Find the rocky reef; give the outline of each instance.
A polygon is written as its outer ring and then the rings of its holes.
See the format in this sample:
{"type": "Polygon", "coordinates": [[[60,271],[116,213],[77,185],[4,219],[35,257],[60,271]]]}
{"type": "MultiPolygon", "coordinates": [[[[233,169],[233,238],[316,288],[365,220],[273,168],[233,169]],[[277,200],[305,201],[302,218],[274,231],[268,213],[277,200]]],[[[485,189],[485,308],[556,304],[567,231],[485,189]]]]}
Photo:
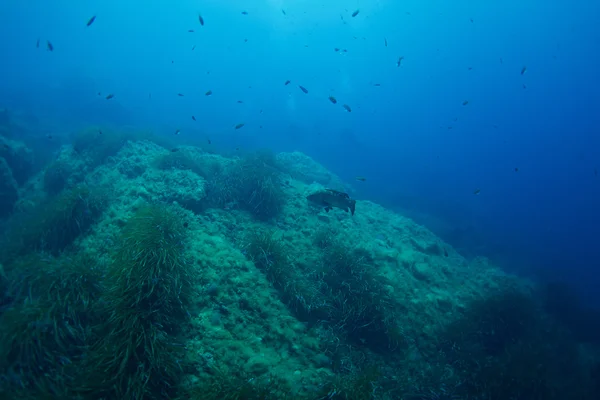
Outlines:
{"type": "Polygon", "coordinates": [[[598,342],[580,342],[545,309],[541,288],[531,282],[505,273],[482,258],[467,260],[425,227],[367,200],[357,200],[355,216],[335,208],[328,212],[308,202],[305,196],[324,187],[343,189],[343,181],[305,154],[257,152],[227,158],[193,146],[166,147],[139,133],[90,128],[61,149],[54,160],[24,182],[13,176],[19,168],[0,155],[2,211],[10,207],[1,249],[3,299],[0,303],[0,394],[2,398],[273,399],[595,399],[598,394],[598,342]]]}

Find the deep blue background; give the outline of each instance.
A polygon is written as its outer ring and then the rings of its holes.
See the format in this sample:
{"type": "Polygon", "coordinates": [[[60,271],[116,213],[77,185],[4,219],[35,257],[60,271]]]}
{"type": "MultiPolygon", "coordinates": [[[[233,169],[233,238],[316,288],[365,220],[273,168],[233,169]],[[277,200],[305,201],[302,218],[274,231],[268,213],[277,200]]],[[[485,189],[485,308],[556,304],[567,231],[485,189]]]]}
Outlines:
{"type": "Polygon", "coordinates": [[[350,1],[190,1],[29,1],[5,0],[0,3],[0,103],[45,120],[40,140],[50,131],[56,138],[86,124],[130,125],[167,135],[181,129],[180,140],[205,144],[208,137],[216,146],[305,151],[352,183],[350,188],[357,197],[378,201],[425,224],[468,255],[486,255],[505,268],[550,279],[558,278],[574,282],[591,301],[600,282],[600,179],[594,171],[600,168],[599,30],[600,8],[598,1],[350,1]],[[54,43],[54,52],[45,50],[46,39],[54,43]],[[95,24],[85,27],[91,15],[98,15],[95,24]],[[198,12],[202,13],[206,26],[198,25],[198,12]],[[367,182],[353,181],[355,175],[366,176],[367,182]],[[331,94],[339,100],[335,106],[327,99],[331,94]],[[345,112],[340,104],[351,105],[352,113],[345,112]],[[309,94],[302,93],[296,85],[307,87],[309,94]],[[237,123],[246,123],[239,131],[232,128],[237,123]],[[405,57],[400,68],[395,65],[400,56],[405,57]],[[109,92],[116,96],[109,102],[104,98],[109,92]]]}

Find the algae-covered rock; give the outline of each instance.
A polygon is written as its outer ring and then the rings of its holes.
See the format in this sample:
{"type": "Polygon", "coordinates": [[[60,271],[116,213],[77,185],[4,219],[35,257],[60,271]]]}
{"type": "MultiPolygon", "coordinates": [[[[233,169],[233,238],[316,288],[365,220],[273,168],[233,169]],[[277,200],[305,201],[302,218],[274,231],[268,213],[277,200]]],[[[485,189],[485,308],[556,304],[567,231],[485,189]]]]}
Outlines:
{"type": "Polygon", "coordinates": [[[310,157],[300,152],[293,152],[289,153],[284,152],[277,154],[276,159],[282,169],[289,174],[293,178],[308,184],[316,182],[326,187],[333,188],[343,188],[344,184],[342,180],[319,163],[314,160],[310,157]]]}
{"type": "Polygon", "coordinates": [[[13,177],[12,172],[4,158],[0,157],[0,217],[5,217],[11,213],[14,205],[18,199],[18,190],[16,181],[13,177]]]}
{"type": "Polygon", "coordinates": [[[168,203],[176,202],[184,207],[194,211],[201,210],[202,201],[206,195],[205,188],[205,181],[195,173],[190,170],[179,170],[159,171],[150,169],[143,175],[144,181],[144,185],[152,201],[162,201],[168,203]]]}
{"type": "Polygon", "coordinates": [[[31,176],[35,168],[34,153],[21,142],[5,138],[0,135],[0,157],[4,158],[12,172],[13,177],[18,184],[19,185],[23,185],[31,176]]]}

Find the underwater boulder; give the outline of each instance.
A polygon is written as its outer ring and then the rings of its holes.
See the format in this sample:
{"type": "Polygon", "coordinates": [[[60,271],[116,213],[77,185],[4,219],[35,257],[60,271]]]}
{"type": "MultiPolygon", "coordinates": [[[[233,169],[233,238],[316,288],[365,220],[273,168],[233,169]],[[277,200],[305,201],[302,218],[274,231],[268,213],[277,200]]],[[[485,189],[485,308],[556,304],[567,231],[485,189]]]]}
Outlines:
{"type": "Polygon", "coordinates": [[[21,142],[8,139],[0,136],[0,157],[4,158],[7,164],[10,168],[13,176],[18,185],[22,185],[30,178],[33,173],[35,168],[34,157],[32,150],[27,147],[21,142]]]}
{"type": "Polygon", "coordinates": [[[0,217],[5,217],[11,213],[14,205],[18,199],[18,187],[11,170],[4,158],[0,157],[0,217]]]}
{"type": "Polygon", "coordinates": [[[281,170],[287,173],[293,178],[308,184],[316,182],[326,187],[335,188],[344,188],[345,186],[342,180],[319,163],[310,157],[300,152],[283,152],[276,155],[276,160],[281,170]]]}

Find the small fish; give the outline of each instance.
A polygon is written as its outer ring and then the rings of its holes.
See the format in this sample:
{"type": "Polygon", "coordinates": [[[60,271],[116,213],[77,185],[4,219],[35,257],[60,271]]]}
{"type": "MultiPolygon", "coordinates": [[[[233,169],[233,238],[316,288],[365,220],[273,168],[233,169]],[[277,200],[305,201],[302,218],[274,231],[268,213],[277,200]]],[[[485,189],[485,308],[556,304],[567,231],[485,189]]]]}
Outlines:
{"type": "Polygon", "coordinates": [[[347,53],[349,51],[346,49],[342,49],[343,54],[344,53],[347,53]]]}
{"type": "Polygon", "coordinates": [[[283,9],[281,9],[281,11],[283,15],[287,15],[285,10],[283,9]]]}
{"type": "Polygon", "coordinates": [[[246,11],[242,11],[241,14],[244,15],[248,15],[248,12],[246,11]]]}
{"type": "Polygon", "coordinates": [[[238,100],[237,102],[238,104],[242,104],[245,103],[241,100],[238,100]]]}
{"type": "Polygon", "coordinates": [[[386,48],[388,46],[388,42],[386,38],[384,38],[384,44],[386,48]]]}
{"type": "Polygon", "coordinates": [[[308,94],[308,90],[302,86],[300,85],[298,85],[299,88],[303,93],[308,94]]]}
{"type": "Polygon", "coordinates": [[[54,48],[51,42],[49,41],[47,41],[47,50],[51,52],[55,49],[54,48]]]}
{"type": "Polygon", "coordinates": [[[523,66],[521,70],[520,74],[523,75],[527,72],[527,67],[525,66],[523,66]]]}
{"type": "Polygon", "coordinates": [[[49,134],[46,136],[46,137],[51,140],[52,138],[53,140],[53,136],[49,134]]]}
{"type": "Polygon", "coordinates": [[[180,93],[176,94],[180,97],[184,97],[184,94],[180,93]]]}
{"type": "Polygon", "coordinates": [[[446,249],[444,249],[444,256],[447,257],[449,256],[448,253],[446,249]]]}
{"type": "Polygon", "coordinates": [[[189,29],[188,31],[189,33],[193,33],[196,32],[192,29],[189,29]]]}
{"type": "Polygon", "coordinates": [[[233,127],[237,130],[241,128],[246,124],[244,123],[239,123],[237,124],[233,127]]]}
{"type": "Polygon", "coordinates": [[[193,45],[192,49],[190,50],[194,51],[196,47],[196,45],[193,45]]]}
{"type": "Polygon", "coordinates": [[[469,18],[470,22],[473,23],[474,22],[473,18],[469,18]]]}
{"type": "Polygon", "coordinates": [[[334,48],[335,53],[336,52],[339,52],[340,50],[340,48],[334,48]]]}
{"type": "Polygon", "coordinates": [[[102,130],[98,129],[98,132],[101,136],[103,134],[102,130]]]}
{"type": "Polygon", "coordinates": [[[106,100],[109,100],[113,98],[114,96],[114,94],[109,94],[106,96],[106,100]]]}
{"type": "Polygon", "coordinates": [[[179,135],[181,131],[179,130],[181,129],[177,129],[174,133],[175,135],[179,135]]]}
{"type": "Polygon", "coordinates": [[[148,96],[150,100],[152,96],[150,92],[148,96]]]}
{"type": "Polygon", "coordinates": [[[178,152],[179,150],[179,148],[174,148],[170,151],[172,152],[175,153],[173,152],[178,152]]]}
{"type": "Polygon", "coordinates": [[[193,121],[196,121],[196,119],[194,115],[191,116],[191,117],[193,121]]]}
{"type": "Polygon", "coordinates": [[[374,83],[373,86],[374,86],[378,87],[382,85],[379,83],[374,83]]]}
{"type": "Polygon", "coordinates": [[[594,172],[595,177],[598,177],[598,171],[595,167],[594,172]]]}
{"type": "Polygon", "coordinates": [[[527,86],[524,84],[522,84],[522,88],[525,89],[527,89],[527,86]]]}
{"type": "Polygon", "coordinates": [[[329,96],[329,99],[331,103],[335,104],[337,103],[337,99],[333,96],[329,96]]]}
{"type": "Polygon", "coordinates": [[[96,15],[95,15],[91,17],[88,21],[86,25],[87,27],[91,26],[94,22],[96,18],[96,15]]]}
{"type": "Polygon", "coordinates": [[[36,42],[36,48],[39,48],[40,41],[39,37],[36,42]]]}
{"type": "Polygon", "coordinates": [[[284,84],[286,86],[290,84],[292,82],[290,80],[286,80],[284,84]]]}
{"type": "Polygon", "coordinates": [[[101,96],[101,92],[98,92],[97,95],[100,96],[101,96]]]}
{"type": "Polygon", "coordinates": [[[360,10],[359,11],[358,9],[354,11],[351,15],[351,17],[355,17],[359,14],[360,10]]]}
{"type": "Polygon", "coordinates": [[[519,168],[517,167],[515,167],[514,170],[515,172],[519,172],[519,168]]]}
{"type": "Polygon", "coordinates": [[[470,101],[466,100],[462,102],[462,105],[465,106],[469,104],[469,102],[470,101]]]}
{"type": "Polygon", "coordinates": [[[208,90],[205,94],[205,96],[211,96],[212,94],[212,90],[208,90]]]}
{"type": "Polygon", "coordinates": [[[404,60],[404,56],[400,56],[397,61],[397,67],[400,67],[403,60],[404,60]]]}
{"type": "Polygon", "coordinates": [[[354,178],[358,181],[362,181],[362,182],[366,181],[366,178],[362,176],[358,176],[354,178]]]}
{"type": "Polygon", "coordinates": [[[350,106],[346,104],[342,104],[344,105],[342,107],[348,112],[352,112],[352,110],[350,106]]]}
{"type": "Polygon", "coordinates": [[[207,142],[209,145],[213,143],[212,142],[210,139],[207,139],[207,142]]]}
{"type": "Polygon", "coordinates": [[[475,189],[477,190],[474,190],[473,194],[475,195],[479,195],[481,191],[480,189],[475,189]]]}
{"type": "Polygon", "coordinates": [[[204,20],[203,18],[199,13],[198,17],[199,23],[202,25],[200,26],[204,26],[204,20]]]}

